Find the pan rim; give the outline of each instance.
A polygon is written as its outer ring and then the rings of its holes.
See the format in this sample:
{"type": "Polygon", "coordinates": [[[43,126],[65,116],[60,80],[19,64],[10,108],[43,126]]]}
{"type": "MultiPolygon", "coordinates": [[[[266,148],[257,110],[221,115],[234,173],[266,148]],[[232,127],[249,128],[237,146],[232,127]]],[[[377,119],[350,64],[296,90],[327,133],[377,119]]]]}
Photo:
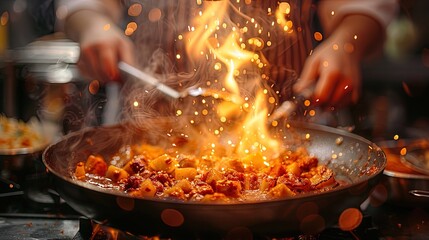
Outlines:
{"type": "Polygon", "coordinates": [[[429,176],[425,175],[412,174],[406,173],[396,172],[398,171],[386,170],[386,168],[383,172],[384,175],[390,177],[399,178],[410,179],[414,179],[429,180],[429,176]]]}

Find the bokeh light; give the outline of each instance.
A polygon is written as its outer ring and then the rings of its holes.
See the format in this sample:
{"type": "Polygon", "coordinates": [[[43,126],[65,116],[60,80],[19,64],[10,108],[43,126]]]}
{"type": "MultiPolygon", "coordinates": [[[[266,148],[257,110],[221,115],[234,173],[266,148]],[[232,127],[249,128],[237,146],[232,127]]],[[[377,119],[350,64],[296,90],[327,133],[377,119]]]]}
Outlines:
{"type": "Polygon", "coordinates": [[[162,13],[160,9],[158,8],[155,8],[151,9],[148,15],[148,17],[149,21],[154,22],[156,22],[160,20],[162,16],[162,13]]]}
{"type": "Polygon", "coordinates": [[[128,15],[131,16],[135,17],[140,15],[142,11],[142,5],[138,3],[135,3],[131,5],[128,9],[128,15]]]}
{"type": "Polygon", "coordinates": [[[173,227],[177,227],[181,226],[184,222],[185,219],[184,218],[183,214],[178,211],[174,209],[164,209],[161,214],[161,218],[164,223],[169,226],[173,227]]]}
{"type": "Polygon", "coordinates": [[[344,231],[350,231],[356,228],[361,224],[363,217],[363,216],[360,210],[355,208],[349,208],[345,210],[341,213],[341,214],[338,221],[339,227],[344,231]]]}

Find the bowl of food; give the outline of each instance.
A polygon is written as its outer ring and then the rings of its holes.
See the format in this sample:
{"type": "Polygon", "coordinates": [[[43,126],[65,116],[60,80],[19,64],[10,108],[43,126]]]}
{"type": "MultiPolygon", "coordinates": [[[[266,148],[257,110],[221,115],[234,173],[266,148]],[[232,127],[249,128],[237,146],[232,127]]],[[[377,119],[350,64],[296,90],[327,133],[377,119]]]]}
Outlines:
{"type": "Polygon", "coordinates": [[[38,120],[32,119],[27,122],[21,120],[0,115],[0,155],[5,156],[26,155],[30,154],[34,154],[42,152],[49,143],[48,137],[43,133],[43,129],[42,125],[38,120]]]}

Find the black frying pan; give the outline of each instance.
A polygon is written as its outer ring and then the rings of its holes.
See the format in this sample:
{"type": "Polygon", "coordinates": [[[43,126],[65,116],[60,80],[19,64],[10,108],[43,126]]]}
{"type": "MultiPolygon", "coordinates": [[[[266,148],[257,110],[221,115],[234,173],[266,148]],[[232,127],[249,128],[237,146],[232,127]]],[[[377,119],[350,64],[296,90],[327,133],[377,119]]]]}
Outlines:
{"type": "Polygon", "coordinates": [[[165,134],[152,134],[157,128],[151,123],[147,129],[143,128],[137,130],[127,125],[92,128],[73,133],[47,148],[43,155],[43,161],[52,175],[56,189],[62,198],[73,208],[87,217],[136,234],[170,236],[184,235],[189,236],[224,236],[229,234],[240,233],[274,236],[299,233],[316,233],[337,223],[341,213],[347,208],[358,208],[369,195],[386,165],[385,153],[373,143],[357,135],[341,130],[323,126],[300,123],[291,123],[291,128],[279,127],[275,133],[283,138],[286,145],[298,142],[305,144],[309,152],[318,157],[321,163],[327,164],[335,171],[336,179],[347,183],[324,193],[312,193],[271,201],[252,203],[228,204],[168,201],[165,200],[134,198],[122,193],[103,189],[72,179],[71,175],[78,161],[85,160],[90,153],[100,153],[108,157],[125,144],[143,141],[161,144],[165,139],[165,134]],[[302,141],[306,136],[310,136],[309,140],[302,141]]]}

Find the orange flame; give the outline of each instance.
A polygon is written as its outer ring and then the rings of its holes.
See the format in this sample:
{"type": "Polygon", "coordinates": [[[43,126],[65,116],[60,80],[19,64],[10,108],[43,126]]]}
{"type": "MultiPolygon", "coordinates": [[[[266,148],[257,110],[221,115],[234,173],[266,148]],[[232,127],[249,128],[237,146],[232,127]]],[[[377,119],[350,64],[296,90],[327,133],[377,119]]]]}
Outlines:
{"type": "MultiPolygon", "coordinates": [[[[190,31],[187,35],[187,47],[188,55],[195,59],[210,59],[216,62],[214,70],[225,69],[226,73],[223,77],[222,82],[226,90],[235,95],[240,96],[240,88],[236,78],[242,74],[247,74],[242,68],[252,62],[255,69],[261,68],[261,57],[253,51],[246,50],[242,35],[243,31],[227,17],[227,10],[230,5],[230,1],[203,1],[203,11],[199,12],[199,17],[195,18],[193,23],[194,25],[189,27],[190,31]]],[[[238,142],[229,144],[234,147],[234,153],[238,155],[240,158],[245,159],[249,156],[258,156],[254,159],[260,160],[266,165],[270,164],[266,161],[274,157],[278,153],[280,146],[280,142],[274,139],[270,134],[267,124],[268,109],[267,104],[267,100],[263,90],[259,90],[254,102],[249,102],[247,98],[245,103],[242,105],[226,102],[222,102],[217,105],[217,112],[222,122],[226,122],[227,117],[235,117],[238,115],[242,116],[243,121],[238,124],[239,128],[235,130],[234,135],[239,138],[235,140],[238,142]]],[[[254,48],[259,50],[264,44],[253,36],[248,43],[260,47],[254,48]]],[[[292,27],[290,21],[285,20],[283,25],[292,27]]],[[[259,76],[259,82],[263,78],[259,76]]],[[[286,8],[281,10],[285,12],[286,8]]],[[[278,22],[280,25],[284,22],[278,22]]],[[[255,165],[255,161],[251,164],[255,165]]]]}
{"type": "Polygon", "coordinates": [[[228,1],[216,1],[208,3],[204,1],[204,11],[200,12],[200,17],[195,18],[193,22],[196,26],[190,27],[191,31],[189,35],[189,42],[187,45],[187,51],[190,56],[198,57],[200,55],[204,55],[205,51],[210,44],[210,40],[213,40],[212,36],[220,26],[221,19],[223,19],[225,15],[226,11],[228,7],[228,1]]]}
{"type": "Polygon", "coordinates": [[[252,109],[247,115],[242,125],[240,142],[237,149],[237,153],[243,155],[249,154],[254,155],[262,154],[265,162],[267,160],[267,156],[272,157],[278,154],[278,150],[281,144],[275,139],[271,137],[267,125],[267,111],[265,95],[264,95],[261,90],[258,94],[252,109]]]}
{"type": "Polygon", "coordinates": [[[225,84],[228,90],[235,94],[239,95],[239,87],[237,83],[234,79],[234,76],[239,74],[239,70],[241,66],[245,63],[250,61],[254,55],[252,52],[241,49],[237,40],[239,34],[235,33],[231,33],[224,44],[220,47],[216,49],[215,48],[211,49],[215,56],[227,66],[227,70],[228,74],[225,80],[225,84]]]}

